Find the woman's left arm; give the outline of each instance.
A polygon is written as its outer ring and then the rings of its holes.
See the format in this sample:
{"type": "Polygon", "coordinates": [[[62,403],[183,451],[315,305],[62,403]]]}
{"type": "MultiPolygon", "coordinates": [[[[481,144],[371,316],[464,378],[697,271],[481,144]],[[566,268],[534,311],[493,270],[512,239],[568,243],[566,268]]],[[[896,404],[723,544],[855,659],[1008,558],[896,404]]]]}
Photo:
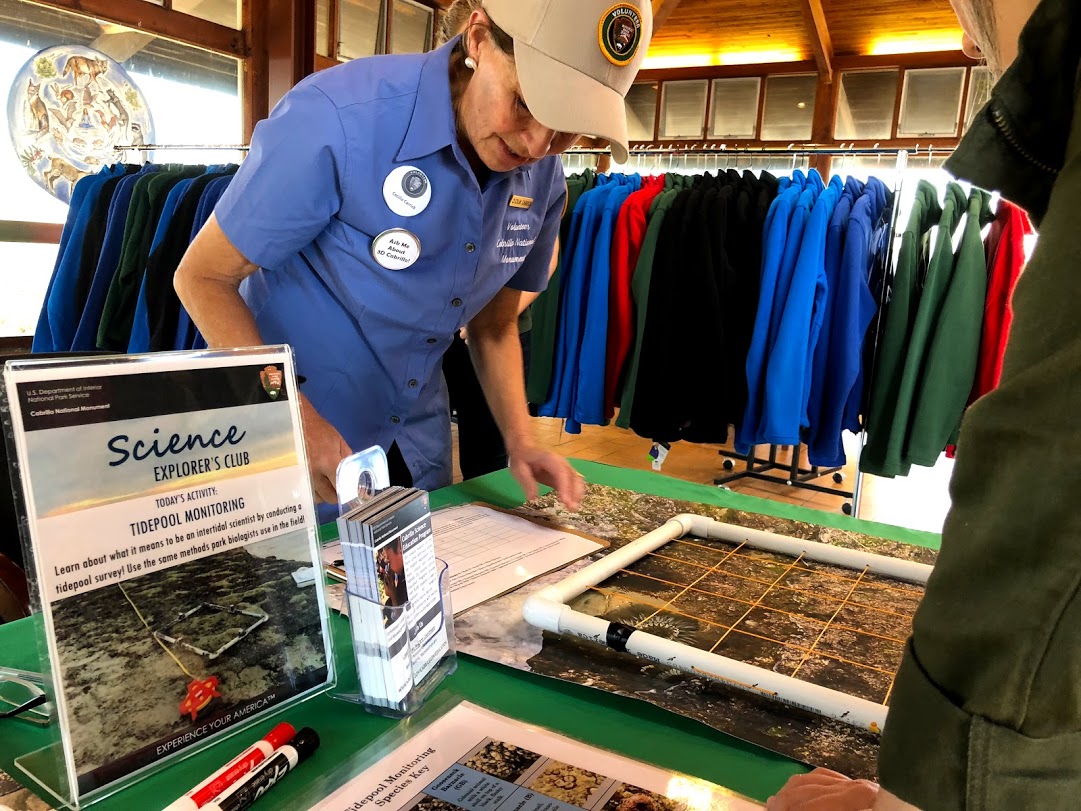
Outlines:
{"type": "Polygon", "coordinates": [[[538,447],[534,439],[527,407],[521,347],[518,332],[518,318],[522,292],[505,286],[469,324],[469,348],[475,370],[489,407],[501,431],[510,460],[510,470],[525,492],[527,500],[537,496],[537,482],[553,487],[566,507],[571,510],[577,510],[585,491],[584,481],[562,456],[538,447]]]}

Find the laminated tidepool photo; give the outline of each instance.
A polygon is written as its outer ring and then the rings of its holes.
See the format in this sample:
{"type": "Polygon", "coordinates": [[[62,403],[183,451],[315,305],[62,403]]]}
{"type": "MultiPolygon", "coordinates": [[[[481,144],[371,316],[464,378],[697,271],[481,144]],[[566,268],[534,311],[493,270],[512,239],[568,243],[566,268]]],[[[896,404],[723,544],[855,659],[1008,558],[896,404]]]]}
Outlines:
{"type": "Polygon", "coordinates": [[[223,353],[194,353],[92,362],[10,362],[4,377],[29,526],[29,557],[33,561],[69,786],[74,797],[100,791],[327,685],[332,673],[321,584],[307,574],[320,568],[315,519],[289,351],[268,349],[223,353]]]}

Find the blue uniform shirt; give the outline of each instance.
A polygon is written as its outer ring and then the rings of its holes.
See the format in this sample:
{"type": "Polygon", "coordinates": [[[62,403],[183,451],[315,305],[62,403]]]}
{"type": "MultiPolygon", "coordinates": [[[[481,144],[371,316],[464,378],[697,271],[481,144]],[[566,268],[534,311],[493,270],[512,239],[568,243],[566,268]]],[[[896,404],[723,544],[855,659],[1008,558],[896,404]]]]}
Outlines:
{"type": "Polygon", "coordinates": [[[456,331],[469,322],[505,286],[524,291],[543,291],[567,192],[560,161],[555,156],[509,173],[494,173],[481,188],[457,140],[448,76],[453,41],[430,54],[363,58],[310,76],[288,93],[268,119],[257,126],[250,153],[214,210],[223,232],[248,260],[261,267],[240,287],[265,341],[293,345],[299,373],[308,379],[301,390],[354,450],[397,442],[417,487],[434,489],[451,483],[450,413],[440,362],[456,331]],[[416,216],[396,215],[384,197],[384,182],[395,169],[408,166],[421,170],[430,184],[430,204],[416,216]],[[385,270],[370,256],[374,237],[395,227],[413,232],[420,243],[420,258],[405,270],[385,270]]]}

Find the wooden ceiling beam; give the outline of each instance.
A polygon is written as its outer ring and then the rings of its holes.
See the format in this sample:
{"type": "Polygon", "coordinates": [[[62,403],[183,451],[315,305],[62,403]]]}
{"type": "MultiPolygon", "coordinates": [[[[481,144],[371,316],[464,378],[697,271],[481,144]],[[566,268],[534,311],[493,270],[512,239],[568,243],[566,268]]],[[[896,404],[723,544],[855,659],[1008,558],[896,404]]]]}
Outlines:
{"type": "Polygon", "coordinates": [[[833,62],[834,54],[832,40],[821,0],[802,0],[805,15],[808,25],[808,32],[811,40],[813,52],[820,76],[828,82],[833,82],[833,62]]]}
{"type": "Polygon", "coordinates": [[[653,31],[654,37],[679,5],[680,0],[652,0],[653,31]]]}

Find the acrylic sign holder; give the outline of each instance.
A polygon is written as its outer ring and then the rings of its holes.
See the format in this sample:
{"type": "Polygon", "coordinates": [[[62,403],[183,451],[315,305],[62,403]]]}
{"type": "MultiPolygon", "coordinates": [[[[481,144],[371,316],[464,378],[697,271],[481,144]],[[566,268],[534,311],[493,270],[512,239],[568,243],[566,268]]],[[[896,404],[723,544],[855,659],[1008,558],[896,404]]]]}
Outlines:
{"type": "MultiPolygon", "coordinates": [[[[0,387],[0,409],[11,465],[12,487],[31,584],[32,609],[45,691],[54,710],[46,729],[50,742],[40,749],[15,759],[16,767],[56,802],[58,808],[81,809],[113,796],[151,776],[233,736],[265,723],[268,717],[331,689],[334,681],[333,639],[327,619],[326,592],[322,579],[312,584],[317,595],[321,642],[326,655],[327,679],[282,701],[208,733],[173,752],[113,777],[108,773],[83,786],[83,774],[76,779],[70,723],[63,723],[66,694],[59,687],[65,674],[58,657],[56,635],[49,620],[51,608],[41,588],[41,533],[28,506],[31,502],[31,480],[44,462],[29,451],[24,426],[26,415],[16,393],[25,380],[103,382],[142,374],[146,392],[181,389],[200,375],[217,370],[248,374],[251,369],[275,366],[281,377],[270,400],[276,401],[280,392],[297,392],[292,350],[286,346],[276,346],[237,350],[166,353],[150,356],[73,357],[61,360],[10,360],[4,370],[4,385],[0,387]]],[[[317,565],[320,560],[314,510],[297,398],[281,398],[281,405],[288,403],[290,417],[274,435],[295,453],[297,481],[294,492],[299,513],[309,518],[297,532],[304,536],[293,551],[317,565]]],[[[201,604],[198,609],[244,615],[244,631],[211,652],[188,645],[187,649],[204,659],[217,661],[266,622],[266,613],[201,604]]],[[[180,649],[183,644],[171,645],[169,635],[146,626],[147,635],[158,646],[180,649]]],[[[186,389],[191,413],[198,415],[205,392],[197,388],[186,389]]],[[[262,496],[261,483],[252,485],[255,502],[262,496]]],[[[145,495],[138,491],[132,491],[129,499],[145,495]]]]}
{"type": "MultiPolygon", "coordinates": [[[[448,565],[437,559],[441,600],[441,621],[434,632],[427,637],[412,638],[406,633],[405,643],[413,677],[411,687],[401,702],[389,700],[374,674],[384,671],[391,661],[391,652],[359,622],[332,623],[332,631],[338,667],[336,688],[329,694],[334,698],[361,705],[374,714],[398,719],[408,717],[420,709],[445,678],[455,671],[457,664],[448,565]],[[422,676],[416,660],[428,660],[422,654],[424,650],[439,643],[444,635],[447,650],[422,676]]],[[[340,515],[344,515],[367,501],[390,485],[386,456],[382,448],[376,446],[351,456],[342,462],[336,474],[340,515]]],[[[381,610],[388,618],[389,625],[411,610],[409,601],[398,607],[383,606],[347,590],[345,598],[347,612],[351,618],[381,610]]],[[[339,518],[339,533],[342,534],[342,522],[339,518]]]]}

